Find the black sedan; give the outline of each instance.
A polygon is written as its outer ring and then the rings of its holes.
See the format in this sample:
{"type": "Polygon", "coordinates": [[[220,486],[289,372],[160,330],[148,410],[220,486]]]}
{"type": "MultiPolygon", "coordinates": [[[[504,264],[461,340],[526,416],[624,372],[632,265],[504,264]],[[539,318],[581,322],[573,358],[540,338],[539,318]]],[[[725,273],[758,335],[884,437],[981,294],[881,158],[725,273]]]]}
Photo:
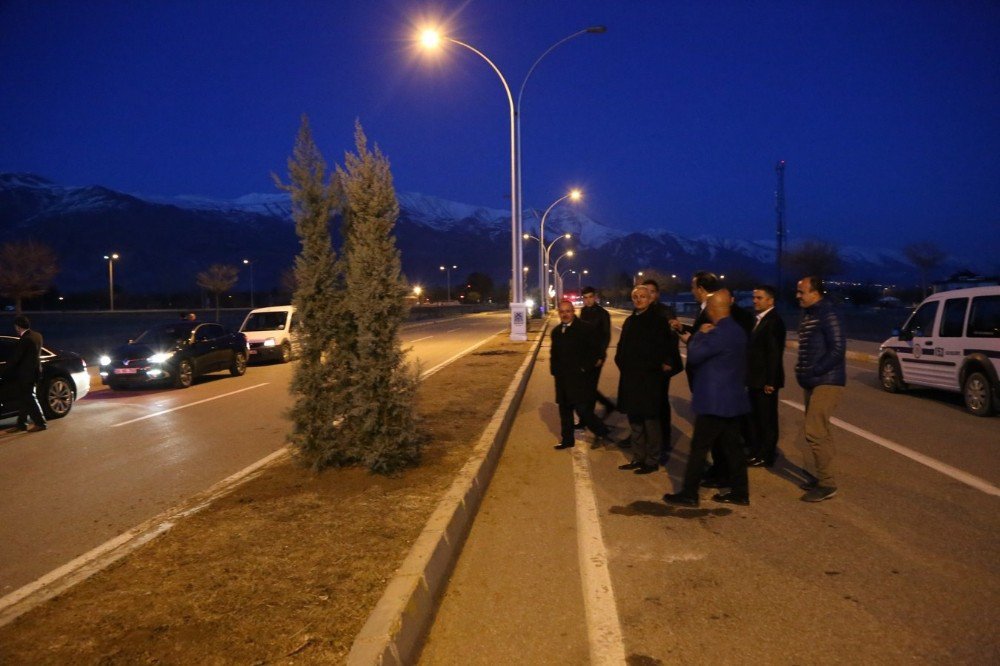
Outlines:
{"type": "MultiPolygon", "coordinates": [[[[42,377],[37,386],[36,390],[43,413],[47,419],[61,418],[69,413],[75,401],[87,396],[90,386],[90,379],[84,359],[78,354],[43,347],[40,356],[42,371],[42,377]]],[[[6,364],[8,358],[13,354],[18,338],[11,336],[0,336],[0,368],[6,364]]],[[[20,406],[14,401],[4,401],[0,408],[0,418],[15,417],[20,406]]]]}
{"type": "Polygon", "coordinates": [[[247,339],[242,333],[229,331],[218,324],[182,321],[152,327],[127,344],[100,358],[100,374],[102,382],[113,389],[154,384],[170,384],[179,388],[188,388],[200,375],[228,370],[233,377],[245,374],[248,355],[247,339]]]}

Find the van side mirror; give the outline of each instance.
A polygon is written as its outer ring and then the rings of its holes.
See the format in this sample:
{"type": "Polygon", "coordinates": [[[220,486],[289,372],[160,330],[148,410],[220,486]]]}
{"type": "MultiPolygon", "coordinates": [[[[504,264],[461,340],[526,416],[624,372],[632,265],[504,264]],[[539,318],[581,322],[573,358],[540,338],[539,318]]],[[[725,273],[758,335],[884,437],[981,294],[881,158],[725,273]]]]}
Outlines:
{"type": "Polygon", "coordinates": [[[910,341],[914,338],[912,332],[906,330],[894,329],[894,334],[897,335],[900,341],[910,341]]]}

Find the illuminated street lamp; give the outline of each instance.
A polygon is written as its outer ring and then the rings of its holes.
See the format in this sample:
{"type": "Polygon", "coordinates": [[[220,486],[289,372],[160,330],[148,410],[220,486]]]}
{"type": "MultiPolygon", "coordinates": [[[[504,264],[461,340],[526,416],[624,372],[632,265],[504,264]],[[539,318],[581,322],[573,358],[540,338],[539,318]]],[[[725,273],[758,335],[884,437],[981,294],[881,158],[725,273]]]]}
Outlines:
{"type": "Polygon", "coordinates": [[[108,261],[109,287],[109,299],[110,311],[114,311],[114,292],[113,281],[114,279],[113,264],[115,260],[119,259],[119,253],[112,253],[109,255],[104,255],[104,259],[108,261]]]}
{"type": "Polygon", "coordinates": [[[252,310],[254,307],[254,290],[253,267],[253,262],[248,259],[243,259],[243,264],[248,266],[250,271],[250,306],[252,310]]]}
{"type": "Polygon", "coordinates": [[[421,295],[423,290],[421,286],[417,285],[413,287],[413,292],[416,299],[417,304],[419,304],[421,295]]]}
{"type": "Polygon", "coordinates": [[[556,278],[556,301],[561,300],[562,294],[562,289],[561,280],[558,280],[559,276],[558,268],[560,260],[566,257],[574,257],[574,250],[568,250],[561,255],[554,261],[552,270],[554,278],[556,278]]]}
{"type": "MultiPolygon", "coordinates": [[[[545,246],[545,236],[544,234],[545,222],[551,210],[558,204],[568,198],[574,202],[579,201],[582,197],[582,192],[578,189],[572,189],[569,193],[553,202],[546,210],[542,216],[540,222],[539,239],[540,249],[539,254],[540,288],[542,293],[545,293],[547,280],[548,256],[548,249],[544,252],[542,251],[545,246]]],[[[570,234],[565,234],[566,239],[570,237],[570,234]]]]}
{"type": "MultiPolygon", "coordinates": [[[[541,259],[540,268],[545,276],[540,281],[540,287],[544,294],[547,290],[548,284],[549,262],[552,246],[561,239],[572,239],[572,233],[567,233],[563,234],[554,239],[548,246],[544,245],[539,238],[527,233],[522,235],[525,240],[532,239],[539,242],[541,259]]],[[[546,305],[539,305],[542,310],[542,315],[547,309],[547,299],[543,299],[546,305]]]]}
{"type": "Polygon", "coordinates": [[[445,36],[432,29],[423,30],[420,36],[420,42],[426,50],[439,47],[442,42],[449,42],[468,49],[485,60],[499,77],[508,99],[510,118],[511,170],[511,202],[512,206],[511,233],[512,271],[511,276],[512,300],[510,304],[511,316],[511,341],[527,341],[527,317],[524,302],[524,292],[520,277],[522,266],[522,250],[519,238],[522,233],[520,135],[520,105],[525,85],[536,67],[546,55],[562,44],[578,36],[589,33],[598,34],[606,32],[605,26],[591,26],[570,35],[550,46],[530,67],[519,89],[516,103],[507,81],[497,66],[483,53],[467,43],[445,36]]]}
{"type": "Polygon", "coordinates": [[[445,271],[447,276],[447,301],[450,302],[451,301],[450,286],[450,274],[453,269],[457,269],[457,265],[445,266],[447,265],[443,265],[439,267],[441,271],[445,271]]]}

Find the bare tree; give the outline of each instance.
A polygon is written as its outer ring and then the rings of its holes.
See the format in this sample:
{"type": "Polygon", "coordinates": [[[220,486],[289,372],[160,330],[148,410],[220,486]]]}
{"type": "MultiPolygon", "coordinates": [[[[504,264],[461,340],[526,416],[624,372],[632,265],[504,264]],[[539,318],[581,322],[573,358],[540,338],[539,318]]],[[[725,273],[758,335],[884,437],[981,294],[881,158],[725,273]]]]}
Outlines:
{"type": "Polygon", "coordinates": [[[22,313],[22,299],[43,295],[48,290],[58,272],[56,253],[48,246],[32,240],[8,242],[0,246],[0,294],[14,300],[16,313],[22,313]]]}
{"type": "Polygon", "coordinates": [[[919,269],[921,277],[921,292],[922,296],[926,296],[927,291],[926,286],[928,273],[938,267],[947,256],[945,252],[932,242],[919,242],[908,245],[904,249],[904,253],[911,263],[919,269]]]}
{"type": "Polygon", "coordinates": [[[199,272],[196,281],[198,286],[203,288],[214,294],[215,299],[216,321],[220,320],[220,308],[219,299],[221,294],[231,289],[236,283],[238,279],[238,269],[234,266],[230,265],[214,264],[207,271],[199,272]]]}
{"type": "Polygon", "coordinates": [[[805,240],[785,255],[785,262],[788,268],[800,277],[810,275],[825,277],[841,273],[843,269],[843,263],[836,245],[829,242],[817,240],[805,240]]]}

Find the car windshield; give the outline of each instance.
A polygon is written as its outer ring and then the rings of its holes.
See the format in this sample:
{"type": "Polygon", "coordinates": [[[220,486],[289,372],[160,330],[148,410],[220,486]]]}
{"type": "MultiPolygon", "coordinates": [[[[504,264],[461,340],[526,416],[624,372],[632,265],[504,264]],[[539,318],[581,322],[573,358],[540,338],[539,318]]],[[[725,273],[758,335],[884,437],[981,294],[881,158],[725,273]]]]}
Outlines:
{"type": "Polygon", "coordinates": [[[283,311],[278,312],[259,312],[250,314],[241,329],[242,331],[247,332],[279,330],[284,330],[286,325],[287,313],[283,311]]]}
{"type": "Polygon", "coordinates": [[[151,328],[142,333],[134,342],[154,347],[172,346],[179,342],[189,340],[194,324],[190,323],[178,323],[176,324],[167,324],[151,328]]]}

